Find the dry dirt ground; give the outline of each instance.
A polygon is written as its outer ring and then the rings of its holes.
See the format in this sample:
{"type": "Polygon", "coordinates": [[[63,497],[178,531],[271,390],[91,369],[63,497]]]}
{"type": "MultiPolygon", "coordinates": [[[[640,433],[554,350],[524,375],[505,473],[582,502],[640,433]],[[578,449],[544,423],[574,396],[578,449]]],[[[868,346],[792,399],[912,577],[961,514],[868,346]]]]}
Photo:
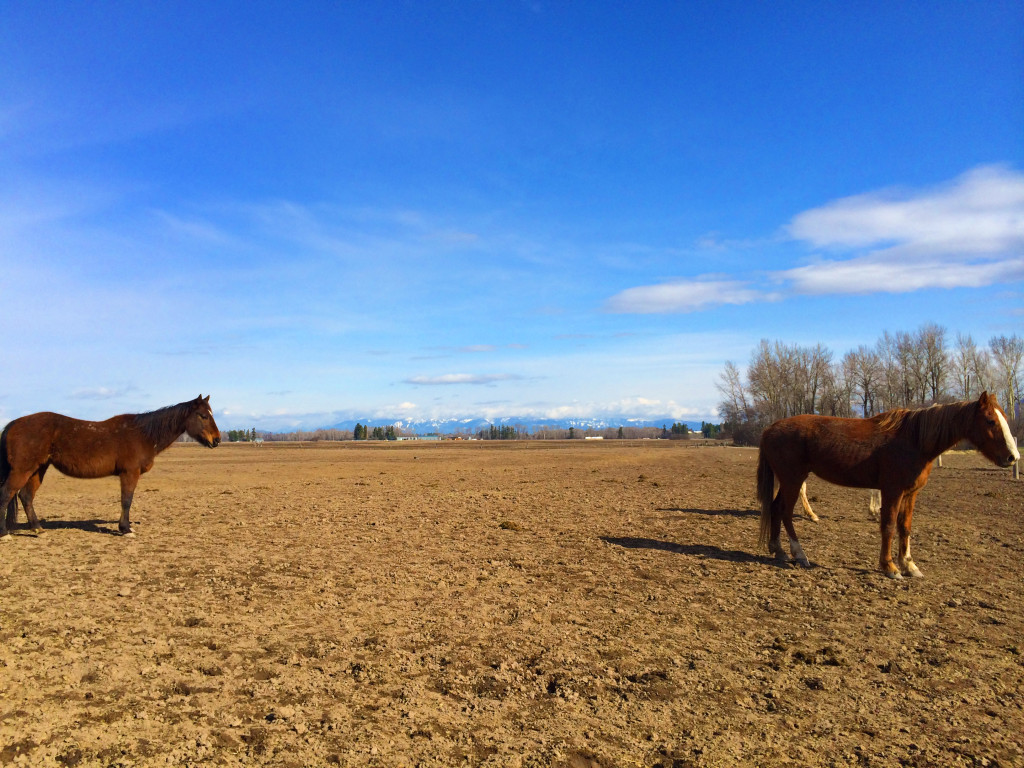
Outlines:
{"type": "Polygon", "coordinates": [[[797,521],[811,569],[778,567],[756,550],[757,518],[752,501],[756,450],[662,442],[357,445],[173,446],[141,482],[133,511],[137,537],[118,537],[117,480],[80,481],[49,473],[36,503],[47,530],[40,538],[20,527],[0,551],[0,765],[55,766],[603,766],[830,765],[1024,766],[1024,485],[972,453],[949,454],[919,498],[912,549],[926,579],[893,582],[876,573],[878,533],[867,512],[868,493],[810,481],[810,495],[822,522],[797,521]]]}

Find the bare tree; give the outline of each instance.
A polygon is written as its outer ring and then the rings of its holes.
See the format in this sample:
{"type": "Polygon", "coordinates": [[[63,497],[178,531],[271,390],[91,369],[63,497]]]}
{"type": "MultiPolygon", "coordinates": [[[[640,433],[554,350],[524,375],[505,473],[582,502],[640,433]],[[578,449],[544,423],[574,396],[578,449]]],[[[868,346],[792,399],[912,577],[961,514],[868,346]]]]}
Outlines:
{"type": "Polygon", "coordinates": [[[752,356],[747,372],[748,386],[752,402],[765,425],[788,415],[787,401],[788,395],[786,381],[791,375],[791,360],[780,342],[771,343],[767,340],[762,340],[752,356]]]}
{"type": "Polygon", "coordinates": [[[844,366],[840,363],[828,366],[824,375],[822,387],[816,412],[825,415],[840,417],[849,417],[853,415],[851,406],[853,397],[852,381],[846,374],[844,366]]]}
{"type": "Polygon", "coordinates": [[[876,405],[880,398],[879,388],[881,384],[883,374],[882,363],[877,352],[861,344],[857,350],[849,352],[843,357],[842,366],[845,377],[850,386],[851,398],[856,395],[862,416],[867,417],[873,415],[877,412],[876,405]]]}
{"type": "Polygon", "coordinates": [[[876,344],[876,354],[879,365],[880,379],[877,398],[879,411],[884,411],[904,405],[903,390],[903,375],[898,346],[897,339],[886,330],[876,344]]]}
{"type": "Polygon", "coordinates": [[[927,399],[934,403],[945,398],[947,391],[946,382],[949,375],[950,365],[945,346],[946,328],[933,323],[922,326],[918,333],[918,343],[923,360],[923,369],[927,399]]]}
{"type": "MultiPolygon", "coordinates": [[[[999,399],[1009,417],[1016,422],[1021,421],[1019,404],[1024,394],[1021,390],[1022,364],[1024,366],[1024,338],[1015,334],[1011,336],[995,336],[989,342],[995,377],[993,384],[999,399]]],[[[1022,425],[1014,423],[1016,429],[1022,425]]]]}
{"type": "Polygon", "coordinates": [[[951,394],[956,398],[962,400],[974,399],[989,386],[990,357],[988,351],[977,346],[971,335],[958,334],[956,346],[949,355],[950,375],[952,382],[951,394]]]}

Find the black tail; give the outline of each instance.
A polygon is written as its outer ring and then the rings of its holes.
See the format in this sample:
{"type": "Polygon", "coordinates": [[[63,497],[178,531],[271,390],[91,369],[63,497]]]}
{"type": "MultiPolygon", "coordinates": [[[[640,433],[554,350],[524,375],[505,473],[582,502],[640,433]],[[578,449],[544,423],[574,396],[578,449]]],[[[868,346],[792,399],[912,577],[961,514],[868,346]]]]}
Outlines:
{"type": "Polygon", "coordinates": [[[775,488],[775,479],[773,470],[768,462],[762,449],[759,453],[757,472],[757,497],[761,507],[759,541],[760,548],[767,548],[771,533],[771,511],[775,488]]]}
{"type": "Polygon", "coordinates": [[[0,487],[6,482],[10,473],[11,467],[7,451],[7,436],[9,425],[6,425],[0,434],[0,487]]]}
{"type": "MultiPolygon", "coordinates": [[[[0,489],[6,483],[11,471],[11,467],[7,450],[7,436],[9,425],[0,432],[0,489]]],[[[8,532],[16,521],[17,513],[17,496],[16,494],[11,497],[6,510],[0,509],[0,514],[6,514],[5,527],[8,532]]]]}

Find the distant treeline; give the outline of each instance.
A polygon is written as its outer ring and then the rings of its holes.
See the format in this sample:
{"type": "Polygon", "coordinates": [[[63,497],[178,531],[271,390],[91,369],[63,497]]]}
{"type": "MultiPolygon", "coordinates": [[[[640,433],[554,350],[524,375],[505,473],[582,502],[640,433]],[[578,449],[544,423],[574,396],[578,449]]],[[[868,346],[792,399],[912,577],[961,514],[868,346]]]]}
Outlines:
{"type": "MultiPolygon", "coordinates": [[[[524,425],[492,425],[475,433],[463,432],[437,436],[450,439],[509,440],[558,440],[600,437],[606,439],[688,439],[695,437],[714,439],[720,437],[723,425],[702,422],[700,432],[694,432],[685,424],[677,422],[663,427],[637,427],[623,426],[598,429],[570,427],[564,428],[547,426],[530,428],[524,425]]],[[[358,423],[353,430],[330,429],[298,430],[290,432],[260,432],[253,428],[249,430],[230,430],[225,433],[229,442],[249,442],[258,439],[268,442],[303,441],[301,442],[365,440],[393,441],[402,438],[412,438],[417,434],[392,425],[371,427],[358,423]]]]}
{"type": "Polygon", "coordinates": [[[482,440],[556,440],[592,438],[633,440],[640,439],[689,439],[692,435],[715,439],[720,433],[721,426],[702,422],[701,433],[693,433],[686,424],[675,422],[671,426],[653,427],[632,427],[626,426],[598,428],[579,428],[572,426],[567,428],[553,427],[537,427],[532,430],[521,425],[494,425],[478,431],[475,437],[482,440]]]}
{"type": "Polygon", "coordinates": [[[739,444],[757,445],[762,430],[774,421],[797,414],[812,413],[845,417],[869,416],[896,408],[909,408],[977,398],[983,390],[995,394],[1010,419],[1013,432],[1020,438],[1024,425],[1020,413],[1022,365],[1024,361],[1024,338],[1016,335],[991,337],[987,348],[979,346],[970,335],[958,334],[952,343],[945,327],[928,323],[915,332],[884,333],[873,345],[862,345],[837,359],[832,351],[822,345],[807,347],[761,340],[744,372],[731,361],[727,362],[718,383],[724,432],[739,444]]]}

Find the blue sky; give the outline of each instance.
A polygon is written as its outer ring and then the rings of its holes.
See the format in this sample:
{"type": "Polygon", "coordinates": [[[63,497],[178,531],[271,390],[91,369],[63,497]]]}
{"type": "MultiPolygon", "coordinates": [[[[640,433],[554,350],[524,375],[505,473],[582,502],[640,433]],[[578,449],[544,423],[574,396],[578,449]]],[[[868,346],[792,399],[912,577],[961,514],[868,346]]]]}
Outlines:
{"type": "Polygon", "coordinates": [[[726,359],[744,365],[760,338],[829,346],[835,354],[932,321],[980,340],[1024,329],[1024,6],[1018,3],[428,2],[53,3],[12,1],[0,4],[0,274],[5,384],[0,390],[0,422],[41,409],[98,419],[210,394],[221,427],[310,428],[352,417],[668,415],[689,421],[715,417],[716,382],[726,359]]]}

